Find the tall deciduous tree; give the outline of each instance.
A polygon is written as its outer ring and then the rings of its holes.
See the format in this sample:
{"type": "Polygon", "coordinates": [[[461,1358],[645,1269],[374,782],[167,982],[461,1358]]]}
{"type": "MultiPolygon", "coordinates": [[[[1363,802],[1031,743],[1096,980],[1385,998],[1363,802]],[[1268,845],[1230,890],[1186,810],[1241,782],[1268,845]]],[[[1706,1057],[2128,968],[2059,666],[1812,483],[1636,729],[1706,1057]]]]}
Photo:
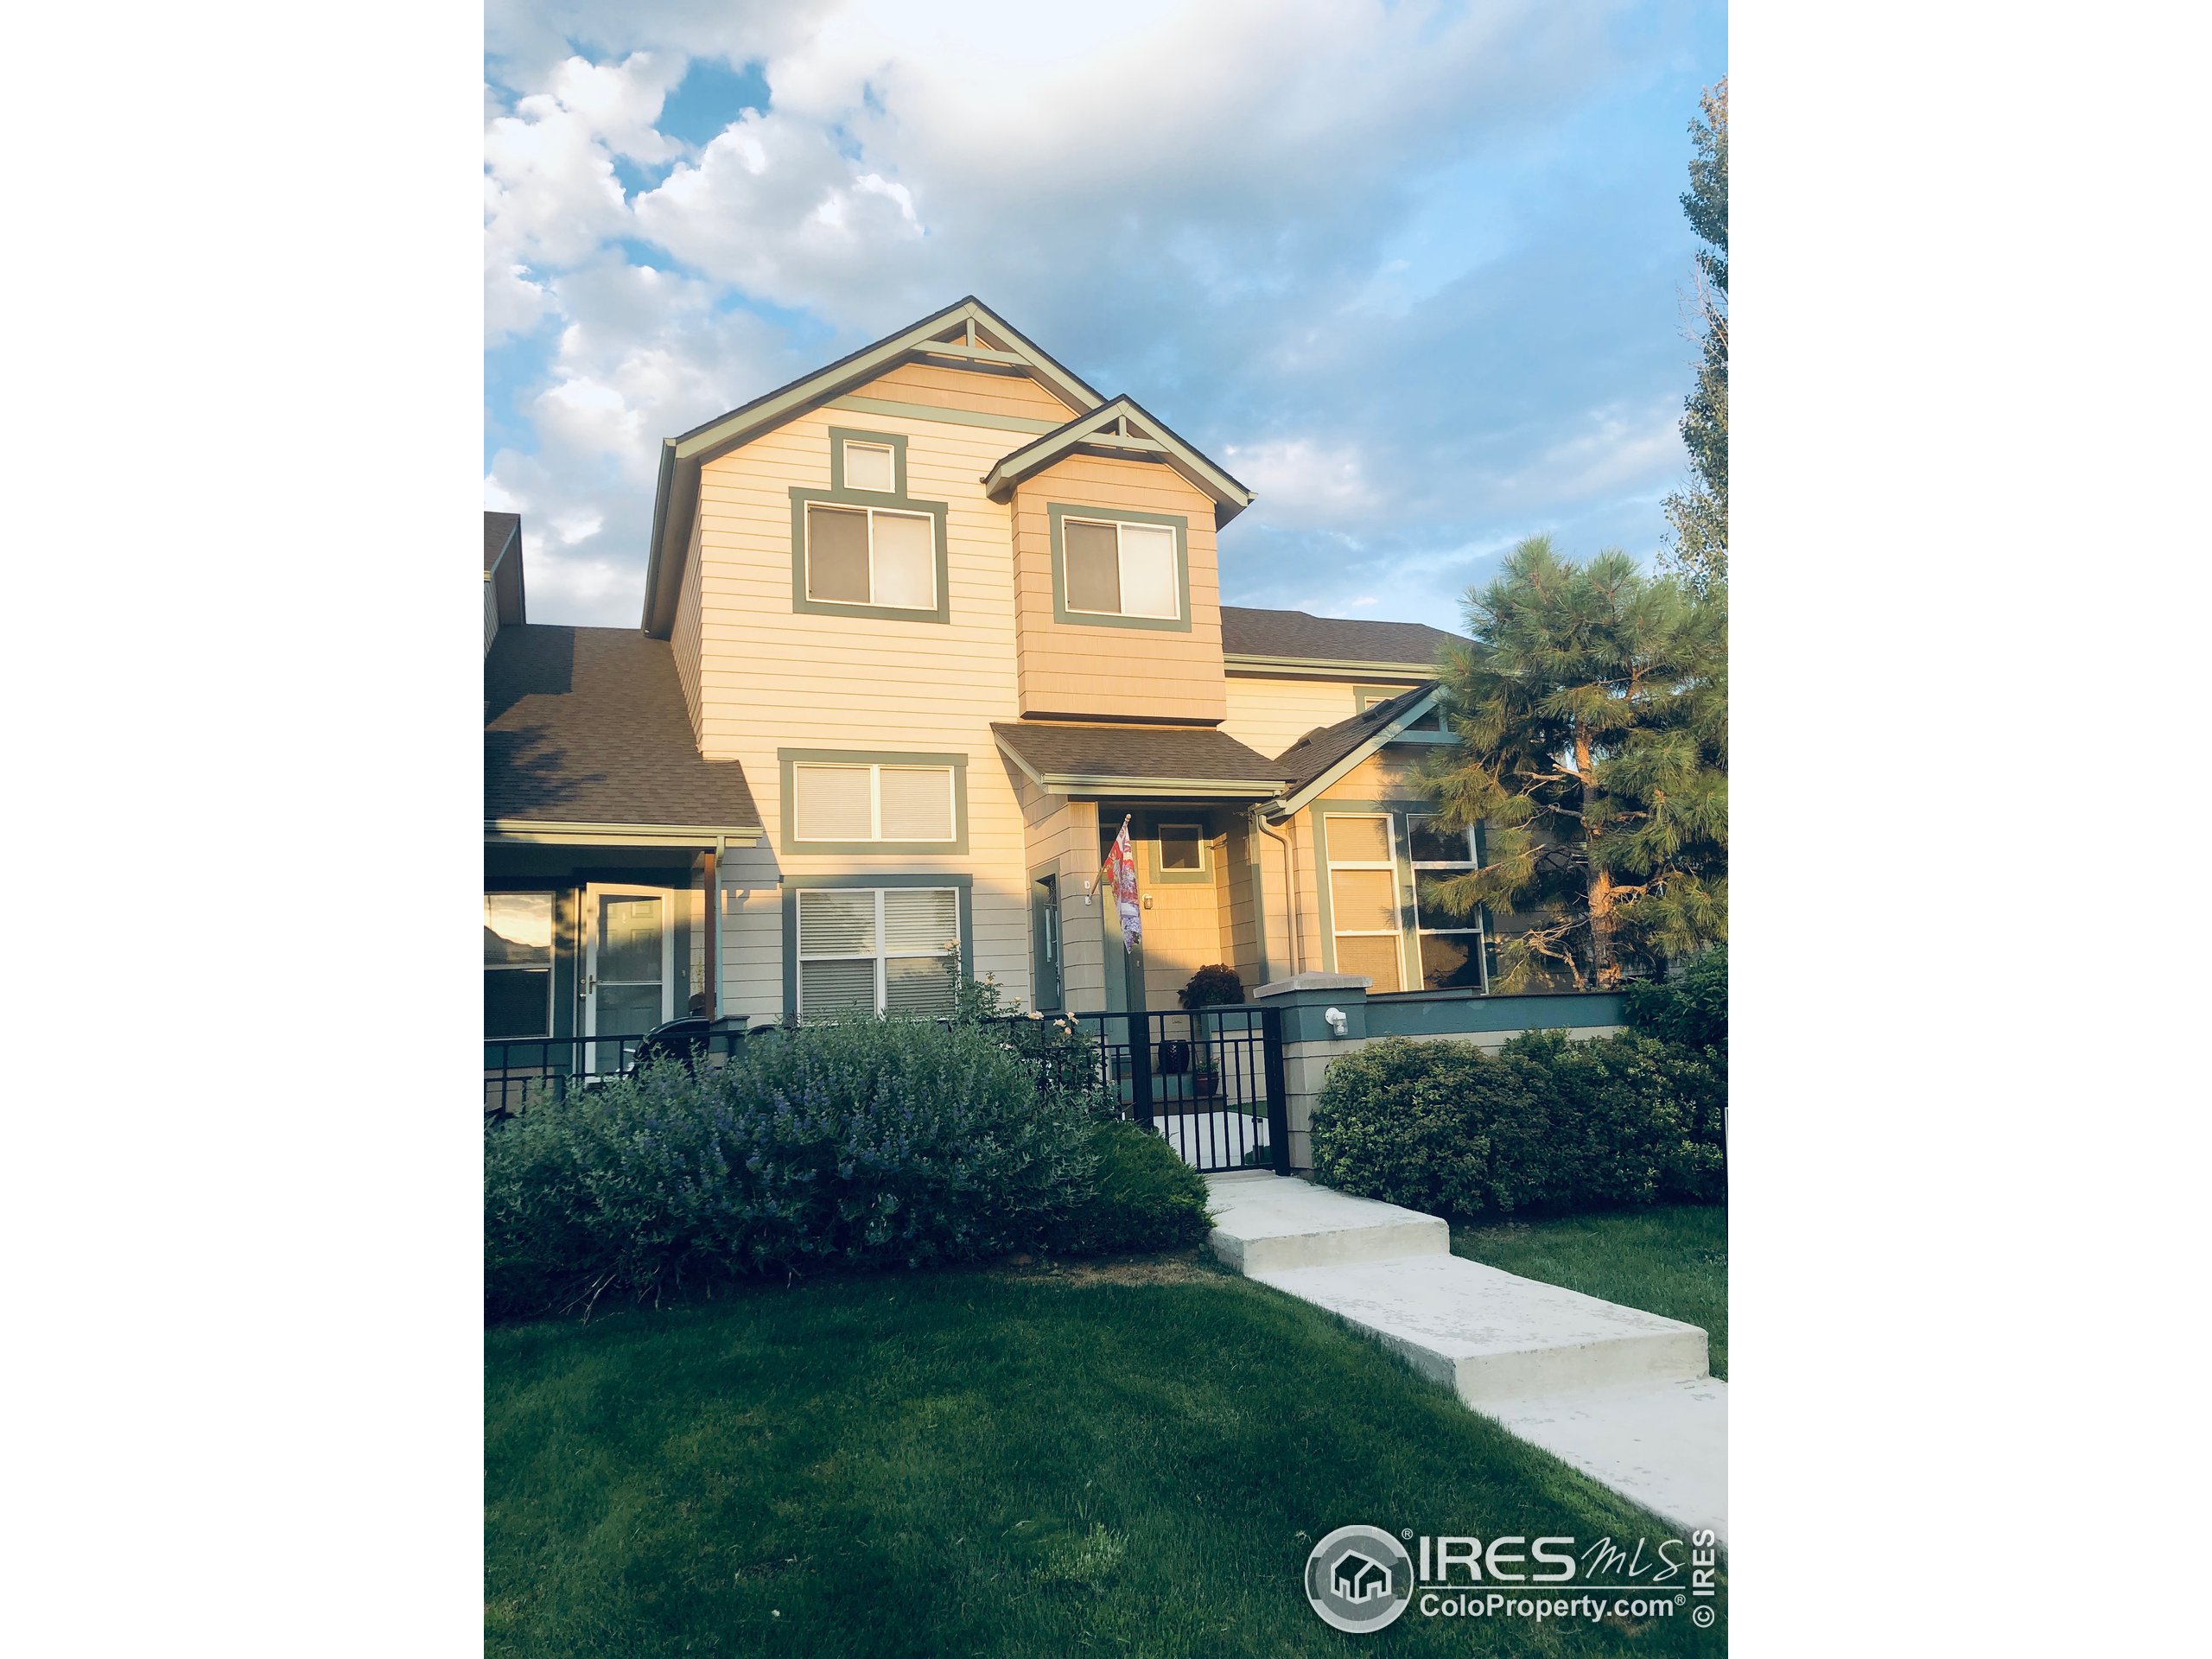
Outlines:
{"type": "Polygon", "coordinates": [[[1541,535],[1516,546],[1499,578],[1466,600],[1469,645],[1447,646],[1439,660],[1453,746],[1437,752],[1425,775],[1444,829],[1484,826],[1484,864],[1470,874],[1422,885],[1421,902],[1463,917],[1489,906],[1497,944],[1494,988],[1602,986],[1725,938],[1727,837],[1726,618],[1722,606],[1673,575],[1646,575],[1626,553],[1606,551],[1580,565],[1561,558],[1541,535]]]}
{"type": "Polygon", "coordinates": [[[1727,84],[1725,79],[1703,94],[1700,117],[1689,126],[1694,143],[1690,190],[1680,198],[1686,217],[1702,245],[1696,254],[1701,358],[1695,387],[1687,401],[1681,429],[1695,471],[1696,487],[1669,496],[1664,505],[1674,535],[1669,563],[1700,593],[1726,582],[1728,517],[1728,323],[1727,84]]]}

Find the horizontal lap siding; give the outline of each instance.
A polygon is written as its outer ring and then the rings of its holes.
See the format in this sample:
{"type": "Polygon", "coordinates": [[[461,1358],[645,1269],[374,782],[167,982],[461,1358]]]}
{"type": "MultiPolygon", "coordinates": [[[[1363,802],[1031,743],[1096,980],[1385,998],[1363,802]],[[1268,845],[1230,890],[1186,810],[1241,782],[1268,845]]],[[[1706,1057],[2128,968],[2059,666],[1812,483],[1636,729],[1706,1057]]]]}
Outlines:
{"type": "Polygon", "coordinates": [[[1017,486],[1014,499],[1021,663],[1020,690],[1022,712],[1217,721],[1226,714],[1220,638],[1218,572],[1212,500],[1163,464],[1073,455],[1017,486]],[[1188,520],[1191,628],[1187,631],[1058,623],[1055,615],[1048,506],[1052,503],[1179,515],[1188,520]]]}
{"type": "Polygon", "coordinates": [[[1357,713],[1354,682],[1349,680],[1297,679],[1231,675],[1226,681],[1227,717],[1222,728],[1228,734],[1264,754],[1276,757],[1314,728],[1333,725],[1357,713]]]}
{"type": "MultiPolygon", "coordinates": [[[[857,390],[856,395],[887,401],[923,404],[1064,423],[1083,410],[1069,407],[1036,380],[1025,376],[992,374],[925,363],[905,363],[857,390]]],[[[1017,434],[997,438],[1000,455],[1034,439],[1017,434]]],[[[863,417],[855,415],[842,423],[851,424],[863,417]]]]}
{"type": "MultiPolygon", "coordinates": [[[[949,873],[972,878],[975,973],[990,973],[1026,1003],[1029,995],[1025,828],[1010,775],[988,729],[1016,711],[1014,608],[1008,509],[985,498],[980,479],[1013,444],[1003,430],[822,408],[705,465],[701,486],[698,675],[702,753],[741,761],[767,833],[764,846],[728,855],[726,882],[735,889],[725,917],[725,995],[732,1013],[780,1014],[784,997],[779,879],[785,875],[949,873]],[[791,488],[829,488],[830,427],[905,434],[910,498],[946,503],[948,624],[793,612],[791,488]],[[780,749],[785,747],[956,753],[967,756],[968,853],[791,857],[781,850],[780,749]]],[[[921,401],[903,371],[858,389],[887,400],[921,401]]],[[[1001,378],[943,371],[960,381],[988,382],[988,396],[1004,396],[1001,378]]]]}

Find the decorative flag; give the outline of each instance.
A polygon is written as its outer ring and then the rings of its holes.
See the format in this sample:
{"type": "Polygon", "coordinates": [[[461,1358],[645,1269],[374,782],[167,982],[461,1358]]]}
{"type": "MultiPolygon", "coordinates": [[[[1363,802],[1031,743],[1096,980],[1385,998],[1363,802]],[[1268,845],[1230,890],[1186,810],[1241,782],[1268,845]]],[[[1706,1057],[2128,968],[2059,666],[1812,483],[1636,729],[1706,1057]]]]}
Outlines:
{"type": "Polygon", "coordinates": [[[1101,878],[1111,887],[1119,916],[1125,953],[1134,950],[1141,939],[1141,912],[1137,888],[1136,863],[1129,831],[1129,818],[1126,816],[1102,867],[1101,878]]]}

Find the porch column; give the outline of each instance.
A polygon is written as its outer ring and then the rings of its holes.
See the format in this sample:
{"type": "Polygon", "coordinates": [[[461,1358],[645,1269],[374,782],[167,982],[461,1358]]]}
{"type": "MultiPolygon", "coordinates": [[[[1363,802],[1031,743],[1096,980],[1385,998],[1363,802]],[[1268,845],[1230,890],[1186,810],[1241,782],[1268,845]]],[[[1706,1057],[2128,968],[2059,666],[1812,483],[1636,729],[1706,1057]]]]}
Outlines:
{"type": "Polygon", "coordinates": [[[1313,1109],[1332,1060],[1364,1045],[1367,1040],[1367,994],[1372,982],[1365,976],[1306,971],[1259,987],[1254,1000],[1282,1009],[1282,1044],[1290,1164],[1294,1170],[1310,1171],[1313,1166],[1311,1135],[1313,1109]],[[1326,1017],[1332,1008],[1343,1015],[1344,1031],[1340,1034],[1326,1017]]]}
{"type": "Polygon", "coordinates": [[[703,855],[704,904],[703,944],[704,1014],[710,1020],[719,1016],[719,951],[721,896],[718,871],[718,849],[710,846],[703,855]]]}

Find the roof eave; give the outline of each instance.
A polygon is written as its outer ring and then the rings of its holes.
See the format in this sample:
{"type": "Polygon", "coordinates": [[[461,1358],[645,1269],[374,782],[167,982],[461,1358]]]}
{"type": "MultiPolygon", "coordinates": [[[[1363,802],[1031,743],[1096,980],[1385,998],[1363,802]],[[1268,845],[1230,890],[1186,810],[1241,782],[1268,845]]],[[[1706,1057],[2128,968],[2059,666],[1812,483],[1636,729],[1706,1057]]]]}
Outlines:
{"type": "Polygon", "coordinates": [[[1442,688],[1435,686],[1409,704],[1408,708],[1307,783],[1266,804],[1265,810],[1269,817],[1279,820],[1294,815],[1372,754],[1402,734],[1414,721],[1434,706],[1442,688]]]}
{"type": "Polygon", "coordinates": [[[1289,672],[1319,670],[1333,672],[1380,674],[1424,680],[1435,678],[1437,671],[1435,663],[1330,658],[1224,652],[1224,666],[1231,670],[1241,668],[1264,672],[1289,672]]]}
{"type": "Polygon", "coordinates": [[[617,823],[489,817],[483,823],[486,842],[540,844],[632,846],[671,846],[709,848],[757,845],[765,833],[758,823],[712,826],[617,823]]]}
{"type": "Polygon", "coordinates": [[[1226,524],[1257,499],[1255,494],[1126,394],[1120,394],[1000,458],[982,480],[987,497],[1004,501],[1017,484],[1071,454],[1088,454],[1166,465],[1216,502],[1216,529],[1226,524]],[[1090,429],[1116,413],[1132,414],[1156,431],[1165,442],[1146,446],[1103,438],[1090,429]]]}
{"type": "Polygon", "coordinates": [[[688,549],[690,507],[696,505],[698,471],[704,463],[859,384],[876,378],[911,354],[930,354],[931,335],[964,318],[1015,346],[1014,353],[977,353],[982,359],[1019,365],[1036,376],[1065,402],[1089,410],[1103,401],[1098,393],[971,295],[842,359],[664,442],[663,474],[665,487],[657,493],[645,591],[645,630],[662,639],[672,631],[677,582],[688,549]]]}

